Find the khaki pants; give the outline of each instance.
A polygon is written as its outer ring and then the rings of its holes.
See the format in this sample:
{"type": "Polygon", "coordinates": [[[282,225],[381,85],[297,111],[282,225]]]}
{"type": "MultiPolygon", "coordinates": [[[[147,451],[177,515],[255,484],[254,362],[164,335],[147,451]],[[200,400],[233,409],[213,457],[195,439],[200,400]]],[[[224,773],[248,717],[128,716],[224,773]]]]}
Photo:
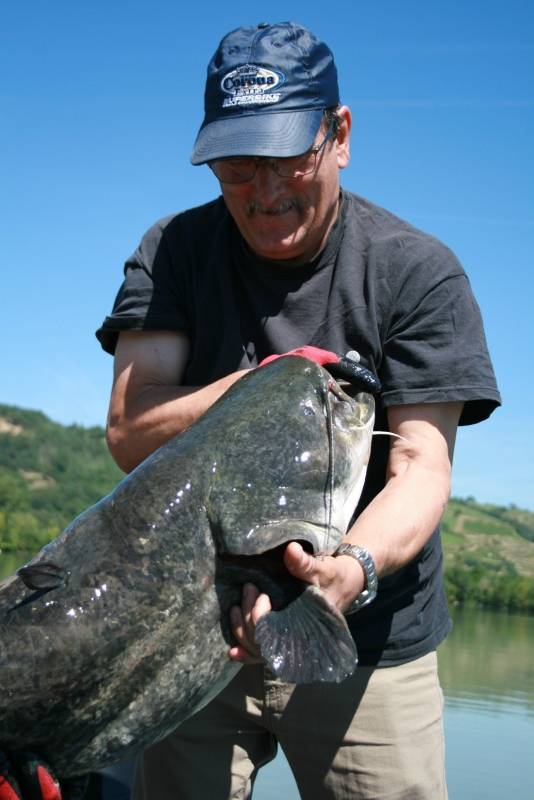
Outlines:
{"type": "Polygon", "coordinates": [[[434,652],[409,663],[389,668],[358,668],[353,676],[340,684],[317,684],[302,686],[281,683],[261,666],[244,667],[219,696],[165,740],[146,750],[139,762],[133,796],[137,800],[244,800],[251,797],[253,783],[259,768],[274,758],[278,742],[282,746],[296,779],[301,796],[306,800],[446,800],[442,716],[442,694],[437,675],[437,660],[434,652]]]}

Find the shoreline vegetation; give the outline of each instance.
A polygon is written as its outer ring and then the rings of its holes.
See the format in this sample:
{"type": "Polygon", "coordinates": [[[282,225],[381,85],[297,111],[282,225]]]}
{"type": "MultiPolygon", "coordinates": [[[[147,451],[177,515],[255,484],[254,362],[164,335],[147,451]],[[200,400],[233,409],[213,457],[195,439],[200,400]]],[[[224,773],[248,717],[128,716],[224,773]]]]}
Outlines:
{"type": "MultiPolygon", "coordinates": [[[[106,446],[104,431],[101,427],[64,426],[52,421],[40,412],[0,404],[0,555],[20,553],[30,556],[59,534],[79,513],[108,493],[124,475],[111,459],[106,446]]],[[[512,505],[506,506],[478,503],[473,497],[463,498],[452,497],[448,505],[442,523],[445,580],[447,599],[453,605],[475,605],[487,608],[534,614],[534,513],[512,505]]]]}

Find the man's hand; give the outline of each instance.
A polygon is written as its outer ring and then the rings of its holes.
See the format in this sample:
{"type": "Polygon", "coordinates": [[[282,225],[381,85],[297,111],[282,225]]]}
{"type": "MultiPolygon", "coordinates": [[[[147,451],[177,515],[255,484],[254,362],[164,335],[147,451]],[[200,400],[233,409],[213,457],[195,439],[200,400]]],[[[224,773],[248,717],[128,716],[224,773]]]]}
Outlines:
{"type": "MultiPolygon", "coordinates": [[[[306,552],[298,542],[290,542],[284,551],[284,562],[287,569],[295,578],[314,585],[321,589],[328,600],[342,612],[364,588],[364,577],[363,570],[355,559],[346,556],[334,557],[330,556],[316,557],[306,552]]],[[[263,662],[262,656],[254,640],[255,627],[260,618],[271,611],[270,597],[261,593],[253,584],[244,584],[241,607],[235,606],[231,609],[230,618],[233,632],[238,644],[229,649],[229,657],[233,660],[249,664],[263,662]]]]}
{"type": "Polygon", "coordinates": [[[290,542],[287,547],[284,556],[284,563],[289,572],[298,579],[316,586],[321,589],[327,600],[334,606],[343,612],[363,590],[365,578],[362,568],[356,560],[350,557],[344,556],[335,557],[327,556],[316,557],[306,552],[298,542],[290,542]]]}
{"type": "Polygon", "coordinates": [[[237,641],[236,645],[230,648],[229,657],[233,660],[245,663],[259,663],[263,661],[261,654],[254,640],[254,633],[256,625],[259,619],[271,611],[271,604],[270,599],[266,594],[260,593],[256,586],[248,583],[243,586],[242,602],[240,607],[235,605],[230,611],[230,620],[233,633],[237,641]]]}

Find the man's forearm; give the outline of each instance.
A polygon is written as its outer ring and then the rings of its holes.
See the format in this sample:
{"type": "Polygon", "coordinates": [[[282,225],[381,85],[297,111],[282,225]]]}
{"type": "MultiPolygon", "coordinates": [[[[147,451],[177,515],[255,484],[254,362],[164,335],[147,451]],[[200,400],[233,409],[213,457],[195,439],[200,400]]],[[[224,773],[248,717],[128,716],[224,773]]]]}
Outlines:
{"type": "Polygon", "coordinates": [[[388,412],[390,429],[397,434],[391,444],[386,485],[362,513],[348,533],[346,539],[367,549],[373,556],[379,577],[383,577],[396,571],[413,559],[426,543],[442,517],[449,497],[455,434],[462,407],[460,402],[391,408],[388,412]]]}
{"type": "Polygon", "coordinates": [[[363,512],[349,531],[344,539],[367,549],[373,556],[378,576],[383,577],[396,571],[413,559],[426,543],[439,522],[445,509],[450,490],[450,479],[448,474],[434,472],[415,464],[407,468],[404,474],[393,477],[363,512]]]}
{"type": "Polygon", "coordinates": [[[129,472],[150,454],[175,435],[185,430],[203,414],[228,388],[247,371],[239,371],[231,374],[205,387],[187,387],[164,384],[145,385],[137,388],[130,388],[119,384],[115,387],[108,417],[107,430],[107,440],[110,451],[115,461],[125,472],[129,472]]]}

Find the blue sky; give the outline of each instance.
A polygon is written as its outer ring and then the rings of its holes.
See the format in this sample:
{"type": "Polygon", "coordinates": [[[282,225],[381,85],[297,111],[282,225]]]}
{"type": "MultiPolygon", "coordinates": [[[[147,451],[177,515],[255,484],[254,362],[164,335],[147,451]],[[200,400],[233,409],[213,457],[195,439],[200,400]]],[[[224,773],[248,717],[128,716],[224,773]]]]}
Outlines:
{"type": "Polygon", "coordinates": [[[532,308],[534,297],[530,275],[534,251],[533,126],[534,7],[530,1],[366,2],[339,0],[333,5],[274,1],[256,11],[250,3],[110,2],[4,0],[0,17],[0,253],[2,298],[0,402],[38,409],[61,423],[104,424],[111,377],[112,359],[101,351],[92,333],[109,310],[122,276],[122,265],[144,231],[158,217],[213,198],[218,186],[207,168],[189,166],[189,154],[201,120],[206,65],[222,34],[242,24],[293,19],[309,27],[335,51],[343,101],[350,105],[354,119],[351,164],[342,176],[342,184],[444,240],[465,265],[481,307],[504,403],[488,422],[460,430],[456,453],[454,494],[534,509],[532,308]]]}

